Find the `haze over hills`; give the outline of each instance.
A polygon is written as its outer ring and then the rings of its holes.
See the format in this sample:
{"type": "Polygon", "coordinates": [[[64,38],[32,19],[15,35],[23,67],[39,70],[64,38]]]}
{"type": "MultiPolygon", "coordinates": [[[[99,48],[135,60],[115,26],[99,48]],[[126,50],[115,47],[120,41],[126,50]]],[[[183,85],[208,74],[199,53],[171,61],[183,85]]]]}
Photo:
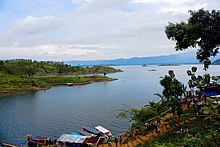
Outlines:
{"type": "Polygon", "coordinates": [[[211,64],[216,65],[220,65],[220,59],[218,59],[216,60],[211,64]]]}
{"type": "MultiPolygon", "coordinates": [[[[182,52],[182,53],[167,55],[158,56],[144,57],[135,57],[126,59],[120,58],[122,59],[104,60],[97,60],[79,61],[75,60],[71,61],[65,61],[66,64],[69,64],[75,66],[79,65],[83,66],[96,65],[141,65],[145,64],[147,65],[170,64],[199,64],[198,60],[196,58],[196,52],[182,52]]],[[[211,60],[212,62],[220,58],[220,55],[216,56],[218,57],[212,57],[211,60]]]]}

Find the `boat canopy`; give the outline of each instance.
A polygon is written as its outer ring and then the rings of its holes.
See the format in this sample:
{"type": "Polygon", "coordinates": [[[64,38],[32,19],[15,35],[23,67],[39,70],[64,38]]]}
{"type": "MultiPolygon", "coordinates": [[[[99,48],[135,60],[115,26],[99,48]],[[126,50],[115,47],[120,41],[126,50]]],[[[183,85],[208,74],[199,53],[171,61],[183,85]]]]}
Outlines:
{"type": "Polygon", "coordinates": [[[112,136],[111,132],[105,128],[101,126],[96,126],[95,128],[101,132],[109,137],[112,136]]]}
{"type": "Polygon", "coordinates": [[[94,136],[88,136],[76,135],[66,134],[62,134],[58,139],[57,141],[60,143],[60,142],[74,144],[93,144],[97,145],[102,144],[105,138],[106,137],[94,136]]]}
{"type": "Polygon", "coordinates": [[[101,132],[95,128],[89,127],[83,127],[83,130],[86,132],[97,135],[101,135],[103,133],[101,132]]]}
{"type": "Polygon", "coordinates": [[[90,136],[75,135],[67,134],[62,134],[58,139],[57,141],[59,142],[74,143],[83,143],[84,142],[86,138],[90,138],[90,136]]]}
{"type": "Polygon", "coordinates": [[[72,132],[69,134],[74,135],[85,136],[81,134],[82,133],[76,132],[72,132]]]}

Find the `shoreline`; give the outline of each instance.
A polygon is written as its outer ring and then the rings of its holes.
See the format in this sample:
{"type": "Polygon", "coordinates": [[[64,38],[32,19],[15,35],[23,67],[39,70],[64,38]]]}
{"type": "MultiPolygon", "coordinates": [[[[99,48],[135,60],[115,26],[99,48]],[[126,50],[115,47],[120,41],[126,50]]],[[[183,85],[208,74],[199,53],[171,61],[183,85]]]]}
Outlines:
{"type": "Polygon", "coordinates": [[[72,85],[71,86],[67,85],[67,83],[63,83],[57,84],[56,83],[48,85],[47,87],[34,87],[24,88],[9,90],[0,90],[0,94],[6,94],[15,93],[22,92],[33,91],[44,90],[44,91],[49,89],[55,86],[69,86],[69,87],[74,86],[81,86],[91,84],[95,82],[105,82],[119,80],[115,78],[106,77],[97,75],[92,75],[94,76],[82,76],[87,78],[90,80],[88,81],[87,81],[79,83],[72,83],[72,85]],[[94,79],[97,77],[101,77],[104,79],[94,79]]]}

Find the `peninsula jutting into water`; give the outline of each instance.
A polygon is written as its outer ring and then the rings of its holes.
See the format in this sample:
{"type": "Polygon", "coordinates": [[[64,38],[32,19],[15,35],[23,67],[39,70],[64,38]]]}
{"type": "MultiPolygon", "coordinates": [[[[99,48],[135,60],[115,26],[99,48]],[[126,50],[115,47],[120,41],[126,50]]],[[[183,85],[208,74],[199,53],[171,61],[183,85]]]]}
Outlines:
{"type": "MultiPolygon", "coordinates": [[[[113,77],[119,79],[111,82],[100,82],[82,86],[75,86],[71,87],[67,86],[57,86],[45,91],[34,91],[0,95],[0,124],[1,128],[0,141],[15,143],[18,141],[26,141],[27,134],[39,136],[58,137],[64,133],[68,133],[76,131],[82,131],[82,126],[96,126],[100,125],[110,130],[113,135],[116,136],[125,132],[130,127],[131,123],[126,120],[120,120],[115,117],[119,114],[117,110],[128,107],[140,108],[150,101],[154,100],[155,102],[161,100],[153,94],[162,92],[162,88],[159,83],[160,77],[165,75],[169,69],[174,70],[176,77],[187,84],[188,78],[185,71],[191,68],[192,65],[173,66],[159,66],[151,65],[146,67],[138,66],[119,66],[117,67],[125,72],[122,72],[107,74],[109,77],[113,77]],[[153,72],[147,70],[152,68],[157,70],[153,72]]],[[[210,66],[209,73],[213,75],[218,75],[220,72],[219,66],[210,66]]],[[[198,74],[202,74],[205,72],[202,69],[203,65],[193,65],[198,67],[198,74]]]]}
{"type": "Polygon", "coordinates": [[[88,67],[78,66],[72,66],[65,64],[62,62],[43,61],[39,62],[30,60],[18,59],[16,60],[12,60],[0,61],[0,74],[1,78],[0,83],[0,93],[4,93],[22,91],[32,90],[47,89],[52,86],[63,85],[82,85],[89,84],[93,82],[100,82],[116,80],[117,79],[107,77],[106,74],[117,72],[121,72],[121,70],[117,69],[107,66],[92,66],[88,67]],[[81,76],[86,74],[88,76],[81,76]]]}

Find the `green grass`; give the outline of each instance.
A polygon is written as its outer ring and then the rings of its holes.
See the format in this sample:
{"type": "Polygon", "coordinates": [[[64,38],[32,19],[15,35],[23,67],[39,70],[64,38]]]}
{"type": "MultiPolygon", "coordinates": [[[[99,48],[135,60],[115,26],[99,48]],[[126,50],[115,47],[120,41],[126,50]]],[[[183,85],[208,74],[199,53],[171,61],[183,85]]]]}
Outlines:
{"type": "Polygon", "coordinates": [[[45,82],[50,85],[56,85],[68,83],[81,83],[88,82],[88,80],[86,78],[82,77],[73,76],[69,77],[57,76],[48,76],[44,77],[38,77],[36,78],[37,80],[45,82]]]}
{"type": "Polygon", "coordinates": [[[214,125],[208,121],[207,121],[202,118],[198,118],[194,120],[189,122],[184,127],[188,128],[189,131],[185,133],[181,132],[179,132],[180,128],[178,128],[178,127],[173,130],[162,135],[158,138],[152,141],[150,146],[154,147],[161,146],[168,146],[166,147],[173,146],[183,146],[192,147],[190,146],[201,147],[211,146],[215,147],[220,146],[220,131],[219,126],[214,125]]]}
{"type": "Polygon", "coordinates": [[[86,76],[82,77],[76,76],[52,76],[36,77],[18,76],[6,74],[0,72],[0,92],[3,91],[11,91],[31,89],[34,87],[41,88],[45,88],[48,86],[59,85],[63,85],[67,83],[72,83],[77,85],[82,84],[87,84],[92,82],[109,81],[114,80],[110,78],[103,76],[86,76]]]}

